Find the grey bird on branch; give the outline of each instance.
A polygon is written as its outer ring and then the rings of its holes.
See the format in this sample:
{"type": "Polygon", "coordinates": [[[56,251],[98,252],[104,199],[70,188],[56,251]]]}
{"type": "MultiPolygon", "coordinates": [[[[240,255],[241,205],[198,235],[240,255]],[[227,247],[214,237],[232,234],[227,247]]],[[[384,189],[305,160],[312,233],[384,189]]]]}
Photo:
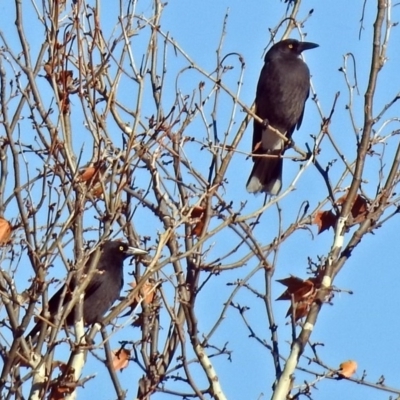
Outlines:
{"type": "MultiPolygon", "coordinates": [[[[108,241],[103,244],[102,252],[95,268],[96,270],[86,288],[84,292],[83,306],[83,317],[85,324],[93,324],[97,322],[101,322],[102,318],[119,296],[123,286],[123,261],[130,256],[144,255],[148,253],[143,250],[129,246],[125,243],[120,241],[108,241]]],[[[48,302],[48,312],[50,316],[50,322],[53,322],[51,318],[70,303],[75,286],[72,282],[66,288],[65,285],[58,290],[48,302]]],[[[46,323],[42,312],[41,318],[27,336],[27,338],[33,339],[46,323]]],[[[74,324],[75,315],[74,308],[66,317],[66,324],[70,326],[74,324]]],[[[91,265],[93,260],[89,259],[85,267],[85,274],[91,265]]]]}
{"type": "Polygon", "coordinates": [[[271,195],[277,195],[281,189],[282,183],[282,173],[283,161],[282,156],[285,150],[285,141],[268,127],[276,128],[289,141],[295,129],[300,127],[303,118],[305,103],[309,95],[310,85],[310,72],[303,60],[299,57],[304,50],[312,49],[319,46],[317,44],[308,42],[300,42],[294,39],[287,39],[274,44],[267,53],[264,59],[265,63],[258,82],[255,103],[255,113],[264,121],[261,123],[254,121],[252,151],[254,165],[246,186],[249,193],[265,192],[271,195]],[[269,155],[272,157],[259,157],[262,155],[269,155]]]}

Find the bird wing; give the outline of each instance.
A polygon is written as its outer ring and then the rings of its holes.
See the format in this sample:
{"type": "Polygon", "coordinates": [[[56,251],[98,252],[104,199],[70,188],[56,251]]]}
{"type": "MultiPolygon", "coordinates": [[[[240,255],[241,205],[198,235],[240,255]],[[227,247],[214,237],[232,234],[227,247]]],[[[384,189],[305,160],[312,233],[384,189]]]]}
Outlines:
{"type": "Polygon", "coordinates": [[[85,293],[85,298],[90,296],[96,292],[101,286],[105,279],[108,279],[108,277],[103,275],[107,275],[108,272],[104,270],[98,270],[96,269],[91,280],[86,288],[85,293]]]}
{"type": "MultiPolygon", "coordinates": [[[[258,116],[264,120],[267,119],[270,125],[277,129],[283,134],[290,138],[296,128],[298,129],[302,123],[306,101],[309,96],[310,84],[310,80],[309,70],[306,64],[300,59],[296,57],[292,59],[272,59],[266,62],[261,72],[257,88],[256,97],[256,111],[258,116]]],[[[262,137],[263,125],[255,122],[254,125],[253,148],[259,143],[262,137]]]]}
{"type": "Polygon", "coordinates": [[[123,286],[123,275],[118,273],[114,274],[117,271],[107,270],[96,271],[96,273],[89,284],[85,293],[85,298],[83,304],[83,309],[85,322],[89,324],[96,322],[98,322],[117,299],[123,286]]]}
{"type": "MultiPolygon", "coordinates": [[[[309,96],[309,90],[306,97],[305,96],[304,104],[301,114],[297,123],[296,128],[299,129],[302,123],[303,117],[304,116],[305,104],[309,96]]],[[[293,134],[293,129],[292,132],[293,134]]]]}
{"type": "MultiPolygon", "coordinates": [[[[85,322],[89,324],[99,321],[118,297],[123,285],[123,264],[124,256],[121,257],[120,243],[107,242],[104,247],[97,264],[96,269],[85,291],[83,306],[83,310],[85,322]]],[[[88,261],[86,269],[92,264],[91,260],[88,261]]]]}
{"type": "Polygon", "coordinates": [[[50,299],[48,303],[48,310],[51,315],[57,313],[60,308],[66,304],[71,300],[71,294],[73,290],[72,291],[71,286],[70,284],[67,288],[65,284],[50,298],[50,299]],[[62,304],[60,304],[61,298],[64,293],[62,304]]]}
{"type": "MultiPolygon", "coordinates": [[[[279,130],[282,134],[286,134],[287,130],[285,123],[282,119],[282,113],[281,109],[283,105],[279,99],[284,99],[285,95],[283,91],[284,85],[282,74],[280,70],[280,64],[275,61],[266,61],[261,71],[257,87],[255,105],[256,103],[256,114],[263,120],[267,120],[269,125],[279,130]]],[[[281,140],[275,133],[266,133],[263,125],[254,120],[253,137],[253,145],[252,149],[259,149],[258,153],[262,153],[263,148],[260,148],[260,143],[264,142],[264,150],[270,149],[272,150],[280,147],[281,140]],[[266,149],[265,145],[266,141],[268,145],[266,149]],[[267,141],[265,135],[269,136],[267,141]],[[265,133],[263,141],[263,132],[265,133]]]]}

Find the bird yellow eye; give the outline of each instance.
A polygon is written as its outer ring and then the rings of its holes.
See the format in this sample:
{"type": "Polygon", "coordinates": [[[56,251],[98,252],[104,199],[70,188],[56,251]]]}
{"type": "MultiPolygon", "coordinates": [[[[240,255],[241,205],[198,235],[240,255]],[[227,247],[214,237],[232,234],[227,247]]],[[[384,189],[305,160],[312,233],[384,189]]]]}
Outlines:
{"type": "Polygon", "coordinates": [[[288,48],[290,49],[293,49],[293,44],[288,44],[288,48]]]}
{"type": "Polygon", "coordinates": [[[119,245],[119,250],[122,251],[124,251],[124,247],[121,245],[120,247],[119,245]]]}

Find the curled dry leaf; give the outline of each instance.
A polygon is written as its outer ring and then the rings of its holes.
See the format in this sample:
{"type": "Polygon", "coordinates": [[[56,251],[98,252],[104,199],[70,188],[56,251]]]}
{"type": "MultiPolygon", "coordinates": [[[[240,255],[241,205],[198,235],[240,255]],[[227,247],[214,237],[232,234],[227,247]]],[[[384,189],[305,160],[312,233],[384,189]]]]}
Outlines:
{"type": "Polygon", "coordinates": [[[58,367],[62,374],[56,379],[52,382],[50,387],[51,389],[49,393],[48,400],[58,400],[65,399],[65,396],[72,393],[78,385],[75,379],[75,369],[60,361],[54,361],[52,364],[52,368],[54,369],[58,367]]]}
{"type": "Polygon", "coordinates": [[[124,369],[128,366],[131,353],[129,350],[123,348],[121,349],[112,351],[113,356],[112,361],[112,365],[114,370],[119,371],[124,369]]]}
{"type": "Polygon", "coordinates": [[[81,182],[87,182],[92,179],[96,171],[96,168],[93,166],[89,167],[88,167],[79,172],[78,181],[81,182]]]}
{"type": "Polygon", "coordinates": [[[356,362],[352,360],[348,360],[340,364],[338,372],[338,375],[343,378],[350,378],[356,371],[358,366],[356,362]]]}
{"type": "Polygon", "coordinates": [[[196,206],[191,210],[190,215],[190,217],[197,220],[196,224],[192,231],[192,235],[195,236],[200,236],[203,230],[206,218],[205,207],[196,206]]]}
{"type": "Polygon", "coordinates": [[[366,217],[368,211],[368,207],[369,203],[368,202],[365,198],[360,195],[358,195],[354,203],[351,211],[354,218],[357,222],[362,222],[366,217]]]}
{"type": "MultiPolygon", "coordinates": [[[[143,303],[147,305],[153,302],[155,295],[155,283],[152,283],[148,281],[146,282],[145,282],[141,289],[141,294],[139,293],[135,296],[132,303],[132,307],[135,308],[140,301],[143,295],[143,303]]],[[[134,282],[133,281],[130,285],[134,288],[136,287],[136,283],[134,282]]]]}
{"type": "Polygon", "coordinates": [[[104,194],[104,189],[103,191],[104,184],[103,186],[101,182],[97,182],[91,189],[90,192],[94,197],[99,198],[103,198],[104,194]]]}
{"type": "Polygon", "coordinates": [[[276,299],[279,300],[291,300],[293,296],[295,302],[301,301],[306,299],[314,295],[316,290],[315,285],[315,280],[311,278],[312,279],[303,280],[299,278],[294,276],[289,276],[291,277],[276,281],[288,287],[283,294],[276,299]]]}
{"type": "MultiPolygon", "coordinates": [[[[355,199],[353,204],[351,208],[351,214],[353,218],[353,222],[356,223],[360,223],[365,220],[366,216],[368,212],[368,204],[369,206],[368,200],[364,197],[358,194],[355,199]]],[[[347,196],[347,194],[339,198],[336,203],[339,205],[343,205],[346,200],[347,196]]]]}
{"type": "MultiPolygon", "coordinates": [[[[368,206],[369,204],[367,199],[361,195],[357,195],[352,206],[351,210],[351,214],[353,218],[352,223],[360,223],[364,221],[367,215],[368,211],[368,206]]],[[[332,210],[327,211],[320,211],[316,213],[313,223],[318,225],[318,234],[319,234],[328,229],[335,226],[337,219],[337,217],[332,210]]],[[[347,194],[337,200],[336,202],[339,206],[343,205],[347,198],[347,194]]]]}
{"type": "Polygon", "coordinates": [[[1,217],[0,218],[0,245],[4,245],[8,243],[10,239],[12,231],[12,228],[10,223],[5,219],[1,217]]]}
{"type": "Polygon", "coordinates": [[[78,182],[85,182],[94,184],[100,181],[104,175],[107,169],[107,165],[105,161],[103,160],[102,160],[97,162],[92,165],[85,167],[84,167],[79,171],[78,182]]]}
{"type": "Polygon", "coordinates": [[[67,387],[59,385],[52,385],[51,390],[47,399],[50,400],[61,400],[65,399],[66,395],[68,395],[72,393],[75,389],[72,387],[67,387]]]}
{"type": "Polygon", "coordinates": [[[313,300],[314,299],[308,299],[308,300],[297,303],[295,303],[295,307],[291,306],[290,307],[286,315],[286,317],[287,317],[293,314],[294,316],[294,320],[297,321],[307,316],[308,313],[313,300]]]}
{"type": "MultiPolygon", "coordinates": [[[[132,313],[137,308],[138,304],[151,305],[155,307],[156,289],[158,285],[154,280],[150,280],[145,282],[141,288],[140,293],[137,293],[133,299],[130,304],[130,311],[128,311],[127,315],[132,313]]],[[[133,321],[133,326],[142,327],[143,323],[145,319],[143,315],[143,312],[139,312],[136,316],[134,323],[133,321]]],[[[132,282],[130,285],[134,288],[136,287],[136,283],[132,282]]],[[[153,311],[150,313],[153,314],[153,311]]]]}
{"type": "Polygon", "coordinates": [[[315,278],[311,278],[304,280],[294,276],[290,276],[290,277],[277,281],[287,287],[284,293],[276,299],[279,300],[290,300],[292,303],[286,315],[288,316],[294,313],[294,319],[296,321],[304,317],[308,314],[310,307],[314,300],[318,289],[320,285],[319,279],[315,278]]]}
{"type": "Polygon", "coordinates": [[[191,210],[190,215],[190,217],[193,218],[201,218],[205,210],[204,207],[196,206],[191,210]]]}
{"type": "Polygon", "coordinates": [[[68,70],[64,71],[60,71],[57,75],[57,83],[65,89],[70,87],[72,85],[73,79],[73,71],[71,70],[68,70]]]}
{"type": "Polygon", "coordinates": [[[318,234],[319,234],[328,229],[335,226],[337,218],[337,216],[330,210],[328,211],[318,211],[315,216],[313,222],[315,224],[318,226],[318,234]]]}

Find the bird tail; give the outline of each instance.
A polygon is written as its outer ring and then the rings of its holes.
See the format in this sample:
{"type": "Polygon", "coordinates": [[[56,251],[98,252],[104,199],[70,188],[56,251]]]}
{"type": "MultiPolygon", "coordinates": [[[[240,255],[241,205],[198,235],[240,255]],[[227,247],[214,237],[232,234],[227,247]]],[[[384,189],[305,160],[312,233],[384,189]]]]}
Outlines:
{"type": "Polygon", "coordinates": [[[253,193],[264,192],[271,195],[276,195],[280,192],[282,184],[282,179],[283,159],[280,157],[258,157],[254,159],[254,165],[246,186],[247,192],[253,193]]]}

